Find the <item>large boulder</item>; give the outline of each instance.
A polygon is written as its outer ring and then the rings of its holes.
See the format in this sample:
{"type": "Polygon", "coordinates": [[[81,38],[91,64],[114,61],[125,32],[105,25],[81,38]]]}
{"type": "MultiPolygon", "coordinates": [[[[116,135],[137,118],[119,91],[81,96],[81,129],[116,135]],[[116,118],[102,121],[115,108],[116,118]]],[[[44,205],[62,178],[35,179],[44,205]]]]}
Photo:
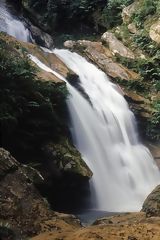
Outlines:
{"type": "Polygon", "coordinates": [[[147,216],[159,216],[160,218],[160,185],[158,185],[151,193],[144,202],[143,206],[142,207],[142,211],[145,212],[147,216]]]}
{"type": "Polygon", "coordinates": [[[135,57],[133,52],[128,48],[120,41],[116,38],[114,34],[110,32],[106,32],[102,35],[101,39],[109,48],[114,55],[117,54],[125,58],[127,58],[134,59],[135,57]]]}

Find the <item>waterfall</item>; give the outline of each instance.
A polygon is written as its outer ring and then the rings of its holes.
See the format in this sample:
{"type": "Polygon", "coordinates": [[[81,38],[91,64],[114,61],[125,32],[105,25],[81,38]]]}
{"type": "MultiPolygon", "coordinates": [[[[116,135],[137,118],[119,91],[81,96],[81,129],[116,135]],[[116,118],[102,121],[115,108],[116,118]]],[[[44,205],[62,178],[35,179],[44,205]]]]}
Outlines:
{"type": "Polygon", "coordinates": [[[160,173],[148,149],[139,141],[136,127],[136,123],[134,115],[129,109],[128,105],[117,86],[110,82],[108,78],[102,71],[98,69],[92,64],[88,62],[82,57],[75,53],[72,53],[67,50],[54,50],[54,52],[63,62],[79,76],[81,86],[89,97],[91,104],[75,89],[69,85],[70,98],[68,100],[68,107],[70,111],[72,126],[72,134],[75,145],[90,168],[93,172],[93,176],[91,183],[93,194],[95,201],[94,205],[98,210],[117,211],[136,211],[141,209],[143,202],[146,197],[160,181],[160,173]]]}
{"type": "MultiPolygon", "coordinates": [[[[89,101],[75,88],[68,83],[67,85],[70,95],[67,102],[71,118],[71,131],[74,143],[85,161],[94,174],[90,182],[92,193],[91,207],[99,210],[112,211],[116,212],[121,211],[135,211],[140,210],[143,202],[146,197],[151,191],[160,181],[160,176],[159,171],[148,149],[139,142],[136,126],[136,122],[133,113],[129,110],[128,105],[122,95],[120,90],[117,86],[110,82],[108,78],[105,74],[76,53],[72,53],[67,50],[54,50],[53,52],[71,69],[79,76],[80,84],[88,97],[89,101]]],[[[29,32],[21,20],[11,14],[4,0],[0,1],[0,31],[4,31],[20,40],[29,41],[29,32]]],[[[30,56],[31,59],[40,67],[45,70],[54,74],[63,80],[66,81],[63,77],[40,62],[37,58],[30,56]]]]}
{"type": "MultiPolygon", "coordinates": [[[[160,176],[159,171],[149,151],[138,139],[135,119],[133,114],[129,109],[127,103],[121,94],[120,90],[117,86],[110,82],[108,78],[105,74],[76,53],[72,53],[67,50],[54,50],[54,52],[63,62],[79,76],[81,86],[89,97],[90,101],[84,98],[79,91],[68,83],[67,85],[70,95],[67,102],[71,118],[71,131],[74,143],[87,164],[93,172],[93,176],[90,182],[91,189],[92,207],[101,210],[117,212],[122,211],[137,211],[141,209],[144,199],[160,181],[160,176]]],[[[42,69],[52,73],[66,81],[64,78],[32,56],[29,57],[42,69]]]]}
{"type": "Polygon", "coordinates": [[[6,32],[7,33],[12,36],[17,38],[17,39],[22,41],[27,42],[30,40],[30,34],[29,30],[25,27],[24,23],[16,16],[12,13],[11,12],[8,5],[7,5],[5,0],[1,0],[0,5],[0,31],[6,32]]]}

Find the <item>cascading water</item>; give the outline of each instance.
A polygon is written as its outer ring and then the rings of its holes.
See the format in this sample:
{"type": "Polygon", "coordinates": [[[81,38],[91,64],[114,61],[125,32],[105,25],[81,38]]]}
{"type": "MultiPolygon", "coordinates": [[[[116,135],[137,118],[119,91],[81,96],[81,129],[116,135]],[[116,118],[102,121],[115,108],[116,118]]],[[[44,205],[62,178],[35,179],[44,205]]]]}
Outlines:
{"type": "MultiPolygon", "coordinates": [[[[71,119],[72,123],[71,130],[74,142],[81,153],[84,159],[93,172],[93,177],[90,182],[92,191],[92,206],[99,210],[116,211],[134,211],[140,209],[145,198],[160,181],[160,176],[159,171],[148,149],[140,143],[138,139],[134,115],[130,110],[118,87],[110,82],[105,74],[76,53],[72,53],[66,50],[54,50],[54,52],[66,65],[79,75],[81,85],[91,101],[87,101],[78,91],[68,83],[67,84],[70,95],[68,99],[68,107],[70,111],[71,119]]],[[[20,20],[11,14],[4,0],[0,1],[0,31],[4,31],[20,40],[29,41],[29,32],[20,20]]],[[[56,75],[64,81],[67,81],[57,73],[40,62],[36,57],[29,56],[40,67],[56,75]]]]}
{"type": "Polygon", "coordinates": [[[96,208],[100,210],[115,211],[136,211],[141,209],[144,199],[160,181],[160,173],[148,149],[138,141],[136,125],[134,115],[129,109],[127,103],[121,94],[120,90],[117,86],[110,82],[105,74],[76,53],[72,53],[67,50],[54,50],[54,52],[63,62],[79,76],[81,86],[90,98],[91,105],[75,88],[68,85],[71,96],[68,100],[68,105],[70,112],[72,124],[72,133],[74,142],[76,146],[81,153],[84,159],[93,172],[93,176],[91,183],[96,208]]]}
{"type": "Polygon", "coordinates": [[[8,5],[5,0],[1,0],[0,3],[0,31],[6,32],[7,33],[12,36],[17,38],[19,40],[24,41],[26,42],[30,40],[30,35],[29,30],[28,30],[20,19],[12,13],[11,12],[8,5]]]}
{"type": "MultiPolygon", "coordinates": [[[[138,141],[137,133],[134,115],[129,109],[127,104],[120,92],[120,90],[117,86],[110,82],[105,74],[76,53],[72,53],[67,50],[54,50],[54,53],[71,69],[79,76],[81,85],[91,100],[89,102],[73,87],[68,82],[67,84],[70,95],[68,102],[68,107],[70,111],[72,125],[71,130],[74,142],[76,146],[81,153],[85,161],[93,172],[93,176],[91,181],[92,199],[91,203],[93,207],[99,210],[116,212],[121,211],[136,211],[140,209],[145,198],[160,181],[160,176],[159,171],[148,149],[138,141]]],[[[64,78],[43,64],[36,58],[31,55],[31,59],[44,70],[51,72],[66,81],[64,78]]]]}

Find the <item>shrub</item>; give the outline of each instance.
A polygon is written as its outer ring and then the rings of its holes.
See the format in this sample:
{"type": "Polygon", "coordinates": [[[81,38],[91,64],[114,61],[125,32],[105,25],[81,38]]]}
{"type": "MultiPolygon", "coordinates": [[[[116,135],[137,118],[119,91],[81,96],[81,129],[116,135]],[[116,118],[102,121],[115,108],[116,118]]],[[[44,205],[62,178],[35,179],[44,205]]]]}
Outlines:
{"type": "Polygon", "coordinates": [[[132,3],[134,1],[132,0],[108,0],[108,2],[105,8],[103,9],[102,14],[102,20],[101,20],[104,26],[108,28],[111,28],[122,23],[122,19],[121,14],[123,8],[128,5],[132,3]]]}
{"type": "Polygon", "coordinates": [[[156,13],[157,9],[157,0],[143,0],[141,3],[141,4],[138,10],[133,14],[132,18],[138,28],[142,28],[144,23],[144,22],[148,16],[148,15],[152,15],[156,13]]]}

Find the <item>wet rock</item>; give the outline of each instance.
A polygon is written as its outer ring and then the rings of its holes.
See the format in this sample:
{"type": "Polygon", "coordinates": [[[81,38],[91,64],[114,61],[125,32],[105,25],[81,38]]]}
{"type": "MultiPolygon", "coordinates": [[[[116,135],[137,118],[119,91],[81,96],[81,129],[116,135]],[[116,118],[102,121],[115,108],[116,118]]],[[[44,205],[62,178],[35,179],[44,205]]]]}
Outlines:
{"type": "Polygon", "coordinates": [[[31,25],[29,28],[29,29],[31,33],[32,37],[37,44],[43,47],[49,48],[50,49],[54,47],[54,45],[53,38],[48,34],[39,29],[38,27],[31,25]]]}
{"type": "Polygon", "coordinates": [[[116,38],[114,34],[110,32],[106,32],[102,35],[101,39],[109,48],[114,55],[117,54],[123,57],[133,59],[135,58],[134,53],[128,48],[120,41],[116,38]]]}

